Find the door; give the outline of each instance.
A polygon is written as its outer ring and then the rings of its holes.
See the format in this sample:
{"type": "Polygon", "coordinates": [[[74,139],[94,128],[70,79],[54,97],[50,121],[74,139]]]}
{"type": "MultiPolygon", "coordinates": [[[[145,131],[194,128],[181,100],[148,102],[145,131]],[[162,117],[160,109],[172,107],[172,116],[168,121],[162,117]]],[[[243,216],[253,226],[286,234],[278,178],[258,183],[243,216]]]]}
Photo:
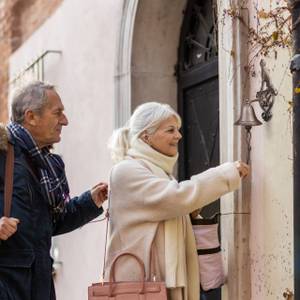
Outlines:
{"type": "MultiPolygon", "coordinates": [[[[181,32],[179,51],[179,58],[177,71],[178,85],[178,109],[183,121],[182,131],[183,137],[179,150],[180,154],[179,159],[179,180],[189,179],[193,175],[204,171],[219,164],[219,96],[218,65],[217,24],[216,5],[214,0],[190,0],[187,4],[181,32]]],[[[201,212],[202,216],[209,217],[220,212],[220,206],[219,199],[213,203],[203,208],[201,212]]],[[[221,295],[220,288],[212,291],[201,294],[201,300],[221,300],[221,295]]]]}

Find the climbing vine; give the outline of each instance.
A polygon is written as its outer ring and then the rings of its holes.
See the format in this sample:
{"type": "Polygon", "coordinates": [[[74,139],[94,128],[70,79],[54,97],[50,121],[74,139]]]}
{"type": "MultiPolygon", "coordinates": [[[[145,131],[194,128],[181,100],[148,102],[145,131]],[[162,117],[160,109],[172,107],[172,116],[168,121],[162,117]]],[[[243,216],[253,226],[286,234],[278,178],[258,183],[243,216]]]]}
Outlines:
{"type": "MultiPolygon", "coordinates": [[[[227,9],[224,9],[223,14],[223,18],[229,17],[239,21],[246,29],[249,49],[249,60],[248,65],[245,66],[245,70],[249,72],[253,69],[254,61],[259,57],[268,57],[273,54],[275,59],[277,59],[277,53],[278,49],[286,48],[291,49],[292,43],[292,29],[291,7],[288,0],[283,0],[279,1],[276,1],[276,7],[268,9],[262,8],[260,10],[256,4],[254,16],[250,20],[248,9],[249,4],[248,1],[244,1],[238,6],[232,6],[227,9]]],[[[234,55],[233,50],[230,54],[234,55]]]]}
{"type": "MultiPolygon", "coordinates": [[[[243,68],[247,75],[244,83],[245,87],[251,76],[252,77],[256,77],[256,73],[258,61],[260,61],[261,65],[263,57],[268,57],[276,60],[280,49],[286,49],[291,52],[293,43],[292,34],[294,29],[300,22],[300,18],[292,25],[292,1],[288,0],[270,0],[267,6],[266,1],[263,7],[260,0],[241,0],[238,5],[232,5],[227,9],[223,9],[223,23],[227,18],[231,18],[241,24],[243,29],[243,33],[247,35],[247,55],[248,57],[243,68]]],[[[276,92],[287,104],[287,110],[290,116],[294,105],[292,100],[288,101],[287,100],[284,95],[279,92],[282,84],[287,73],[288,66],[286,66],[286,70],[282,76],[281,82],[277,87],[276,92]]],[[[232,57],[236,56],[233,49],[229,50],[232,57]]],[[[299,86],[299,93],[300,91],[300,84],[299,86]]]]}

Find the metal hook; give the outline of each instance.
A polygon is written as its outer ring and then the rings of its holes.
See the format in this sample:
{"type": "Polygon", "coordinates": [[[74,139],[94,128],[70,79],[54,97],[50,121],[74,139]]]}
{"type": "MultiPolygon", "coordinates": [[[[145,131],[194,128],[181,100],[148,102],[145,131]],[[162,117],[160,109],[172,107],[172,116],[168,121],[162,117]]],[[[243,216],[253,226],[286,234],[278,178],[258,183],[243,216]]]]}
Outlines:
{"type": "Polygon", "coordinates": [[[256,97],[259,103],[261,108],[263,111],[262,115],[261,115],[264,121],[268,121],[271,119],[272,115],[271,110],[273,106],[275,99],[275,97],[278,93],[273,86],[271,82],[269,73],[266,69],[266,64],[265,62],[262,58],[260,62],[261,72],[261,86],[260,90],[256,93],[256,97]]]}

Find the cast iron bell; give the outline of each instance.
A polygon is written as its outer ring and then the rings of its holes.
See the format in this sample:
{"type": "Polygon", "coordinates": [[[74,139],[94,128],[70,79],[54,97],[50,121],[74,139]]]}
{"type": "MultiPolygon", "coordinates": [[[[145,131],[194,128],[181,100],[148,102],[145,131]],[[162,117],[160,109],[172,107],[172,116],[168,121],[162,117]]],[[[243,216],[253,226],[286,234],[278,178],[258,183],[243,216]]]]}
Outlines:
{"type": "Polygon", "coordinates": [[[251,102],[257,101],[256,99],[251,101],[247,99],[243,105],[241,109],[241,113],[240,117],[234,124],[234,125],[243,126],[245,127],[246,133],[247,153],[247,163],[248,165],[250,161],[251,143],[251,130],[252,126],[257,126],[262,125],[262,121],[261,123],[257,118],[255,114],[255,112],[251,104],[251,102]]]}
{"type": "Polygon", "coordinates": [[[241,113],[240,118],[233,124],[236,125],[248,127],[257,126],[262,125],[262,121],[261,123],[257,118],[255,114],[255,112],[249,100],[246,100],[241,109],[241,113]]]}

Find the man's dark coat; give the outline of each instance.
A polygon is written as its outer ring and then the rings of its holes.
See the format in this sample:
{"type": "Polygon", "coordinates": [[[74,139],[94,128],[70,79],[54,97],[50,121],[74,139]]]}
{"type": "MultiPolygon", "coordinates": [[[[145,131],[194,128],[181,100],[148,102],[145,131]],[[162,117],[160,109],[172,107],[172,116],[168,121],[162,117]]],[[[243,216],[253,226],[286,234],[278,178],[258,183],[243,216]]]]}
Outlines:
{"type": "MultiPolygon", "coordinates": [[[[0,300],[55,300],[55,295],[52,277],[52,260],[50,256],[51,238],[52,236],[69,232],[85,224],[96,217],[103,212],[103,208],[97,208],[92,199],[89,191],[84,193],[80,196],[72,199],[68,202],[65,212],[59,215],[58,221],[54,222],[49,203],[37,177],[37,171],[30,161],[29,157],[27,156],[14,140],[10,140],[14,146],[15,154],[12,207],[11,212],[11,217],[19,218],[20,222],[17,232],[6,241],[0,241],[0,300]]],[[[4,175],[6,152],[3,148],[5,148],[7,141],[6,135],[2,126],[0,129],[0,219],[3,215],[3,205],[4,175]]]]}

